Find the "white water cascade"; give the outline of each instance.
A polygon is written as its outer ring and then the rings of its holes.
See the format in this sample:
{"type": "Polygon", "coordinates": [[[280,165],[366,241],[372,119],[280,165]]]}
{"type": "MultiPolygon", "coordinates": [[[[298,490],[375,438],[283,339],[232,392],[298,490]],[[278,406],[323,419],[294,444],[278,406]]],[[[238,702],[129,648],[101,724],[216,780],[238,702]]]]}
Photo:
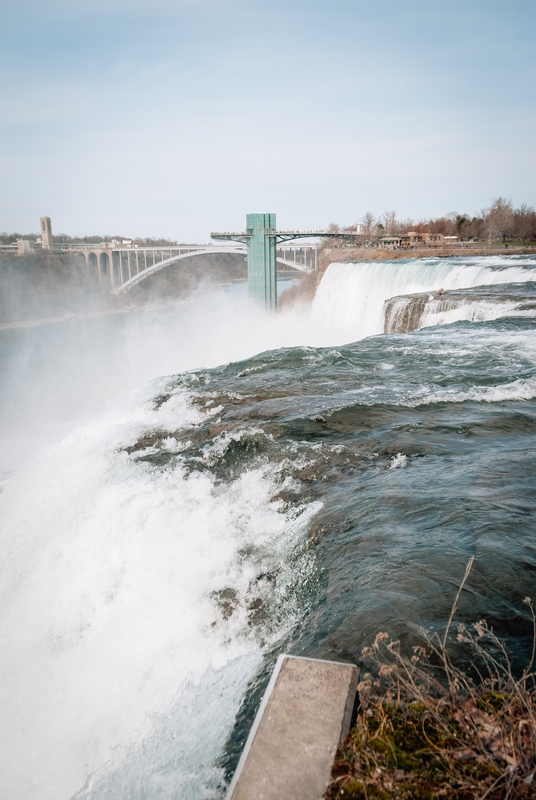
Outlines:
{"type": "MultiPolygon", "coordinates": [[[[218,412],[218,407],[201,410],[191,403],[191,389],[178,389],[157,409],[152,399],[165,389],[167,379],[158,379],[42,450],[33,460],[6,482],[0,495],[1,542],[0,573],[0,702],[1,797],[22,800],[67,800],[72,797],[139,800],[149,797],[189,799],[220,796],[223,771],[215,765],[233,725],[245,688],[261,661],[265,645],[295,623],[297,611],[286,600],[275,631],[259,636],[248,616],[248,595],[262,573],[277,571],[280,590],[295,583],[296,551],[317,508],[310,506],[291,518],[272,497],[281,484],[275,467],[247,471],[229,483],[219,484],[210,470],[190,472],[182,466],[179,443],[171,435],[164,444],[177,460],[173,468],[159,469],[129,456],[126,450],[150,429],[186,431],[218,412]],[[216,599],[221,592],[230,593],[236,606],[230,619],[219,613],[216,599]]],[[[207,465],[224,456],[231,438],[218,437],[206,454],[207,465]]]]}
{"type": "Polygon", "coordinates": [[[312,314],[318,324],[345,331],[348,340],[357,339],[383,332],[382,310],[385,301],[394,296],[430,291],[473,288],[479,286],[536,281],[536,261],[510,258],[469,258],[465,261],[432,258],[406,261],[360,262],[333,263],[329,266],[319,286],[314,300],[312,314]]]}

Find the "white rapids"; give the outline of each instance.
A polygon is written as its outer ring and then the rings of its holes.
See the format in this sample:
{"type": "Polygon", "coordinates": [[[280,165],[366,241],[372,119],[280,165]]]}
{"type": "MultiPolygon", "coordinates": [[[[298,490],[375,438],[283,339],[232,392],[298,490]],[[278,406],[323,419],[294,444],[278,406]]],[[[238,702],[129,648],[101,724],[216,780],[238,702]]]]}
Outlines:
{"type": "MultiPolygon", "coordinates": [[[[273,562],[282,573],[282,584],[294,580],[289,559],[316,508],[305,508],[298,518],[290,518],[271,500],[279,477],[268,469],[246,472],[230,483],[218,486],[209,472],[186,474],[181,467],[159,471],[130,458],[123,448],[135,441],[147,427],[185,428],[209,413],[191,406],[187,391],[176,393],[156,411],[150,399],[158,392],[158,381],[46,449],[28,467],[8,481],[1,496],[2,533],[0,643],[0,702],[2,709],[2,797],[29,800],[55,800],[71,797],[97,769],[82,797],[144,798],[144,778],[162,782],[180,798],[208,796],[220,786],[223,773],[212,766],[230,731],[242,694],[262,655],[262,645],[248,623],[247,608],[239,608],[228,622],[217,616],[212,594],[225,589],[243,597],[250,582],[273,562]],[[147,749],[154,748],[155,737],[160,741],[147,769],[147,749]]],[[[294,608],[289,608],[277,635],[295,621],[294,608]]]]}

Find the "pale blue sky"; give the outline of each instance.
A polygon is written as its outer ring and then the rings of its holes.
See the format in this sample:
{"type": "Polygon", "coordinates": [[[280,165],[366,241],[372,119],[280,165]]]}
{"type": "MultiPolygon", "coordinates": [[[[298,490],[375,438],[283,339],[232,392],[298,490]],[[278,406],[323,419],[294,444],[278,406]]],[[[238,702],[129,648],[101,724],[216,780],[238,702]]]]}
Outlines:
{"type": "Polygon", "coordinates": [[[430,2],[419,0],[273,0],[265,3],[247,0],[4,0],[0,33],[0,165],[1,187],[0,230],[37,231],[39,215],[51,215],[55,232],[160,236],[207,242],[210,230],[242,229],[247,211],[275,211],[279,227],[321,227],[332,221],[353,223],[366,211],[397,210],[400,216],[422,217],[456,210],[474,213],[499,195],[536,205],[536,2],[532,0],[457,0],[430,2]]]}

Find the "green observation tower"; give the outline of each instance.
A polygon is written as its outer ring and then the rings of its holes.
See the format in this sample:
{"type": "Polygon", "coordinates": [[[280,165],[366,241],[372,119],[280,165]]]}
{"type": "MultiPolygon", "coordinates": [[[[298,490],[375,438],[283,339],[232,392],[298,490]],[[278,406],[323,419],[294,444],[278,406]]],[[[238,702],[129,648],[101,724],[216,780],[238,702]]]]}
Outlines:
{"type": "Polygon", "coordinates": [[[356,234],[326,232],[322,231],[276,231],[276,215],[272,213],[252,213],[246,215],[246,230],[242,233],[211,233],[211,237],[216,240],[232,240],[247,244],[247,259],[248,289],[249,297],[267,310],[275,310],[277,306],[277,292],[276,249],[278,243],[289,241],[300,238],[324,238],[355,239],[356,234]]]}

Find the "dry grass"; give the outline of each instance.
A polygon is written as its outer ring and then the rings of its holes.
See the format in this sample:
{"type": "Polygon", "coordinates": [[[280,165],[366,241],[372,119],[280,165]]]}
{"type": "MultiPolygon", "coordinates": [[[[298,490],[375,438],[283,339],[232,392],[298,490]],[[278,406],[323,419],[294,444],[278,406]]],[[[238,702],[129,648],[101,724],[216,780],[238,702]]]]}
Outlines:
{"type": "Polygon", "coordinates": [[[448,636],[459,596],[472,566],[471,558],[454,604],[444,637],[423,635],[423,646],[415,647],[411,658],[402,654],[399,643],[380,632],[372,645],[363,652],[364,661],[370,668],[359,688],[361,702],[357,722],[338,752],[326,798],[330,800],[406,798],[428,800],[445,797],[457,800],[507,800],[517,798],[536,798],[536,684],[533,669],[536,640],[536,621],[531,599],[524,600],[531,614],[534,632],[532,658],[520,678],[514,677],[505,647],[483,620],[469,627],[457,626],[457,639],[472,652],[472,677],[454,665],[447,651],[448,636]]]}

